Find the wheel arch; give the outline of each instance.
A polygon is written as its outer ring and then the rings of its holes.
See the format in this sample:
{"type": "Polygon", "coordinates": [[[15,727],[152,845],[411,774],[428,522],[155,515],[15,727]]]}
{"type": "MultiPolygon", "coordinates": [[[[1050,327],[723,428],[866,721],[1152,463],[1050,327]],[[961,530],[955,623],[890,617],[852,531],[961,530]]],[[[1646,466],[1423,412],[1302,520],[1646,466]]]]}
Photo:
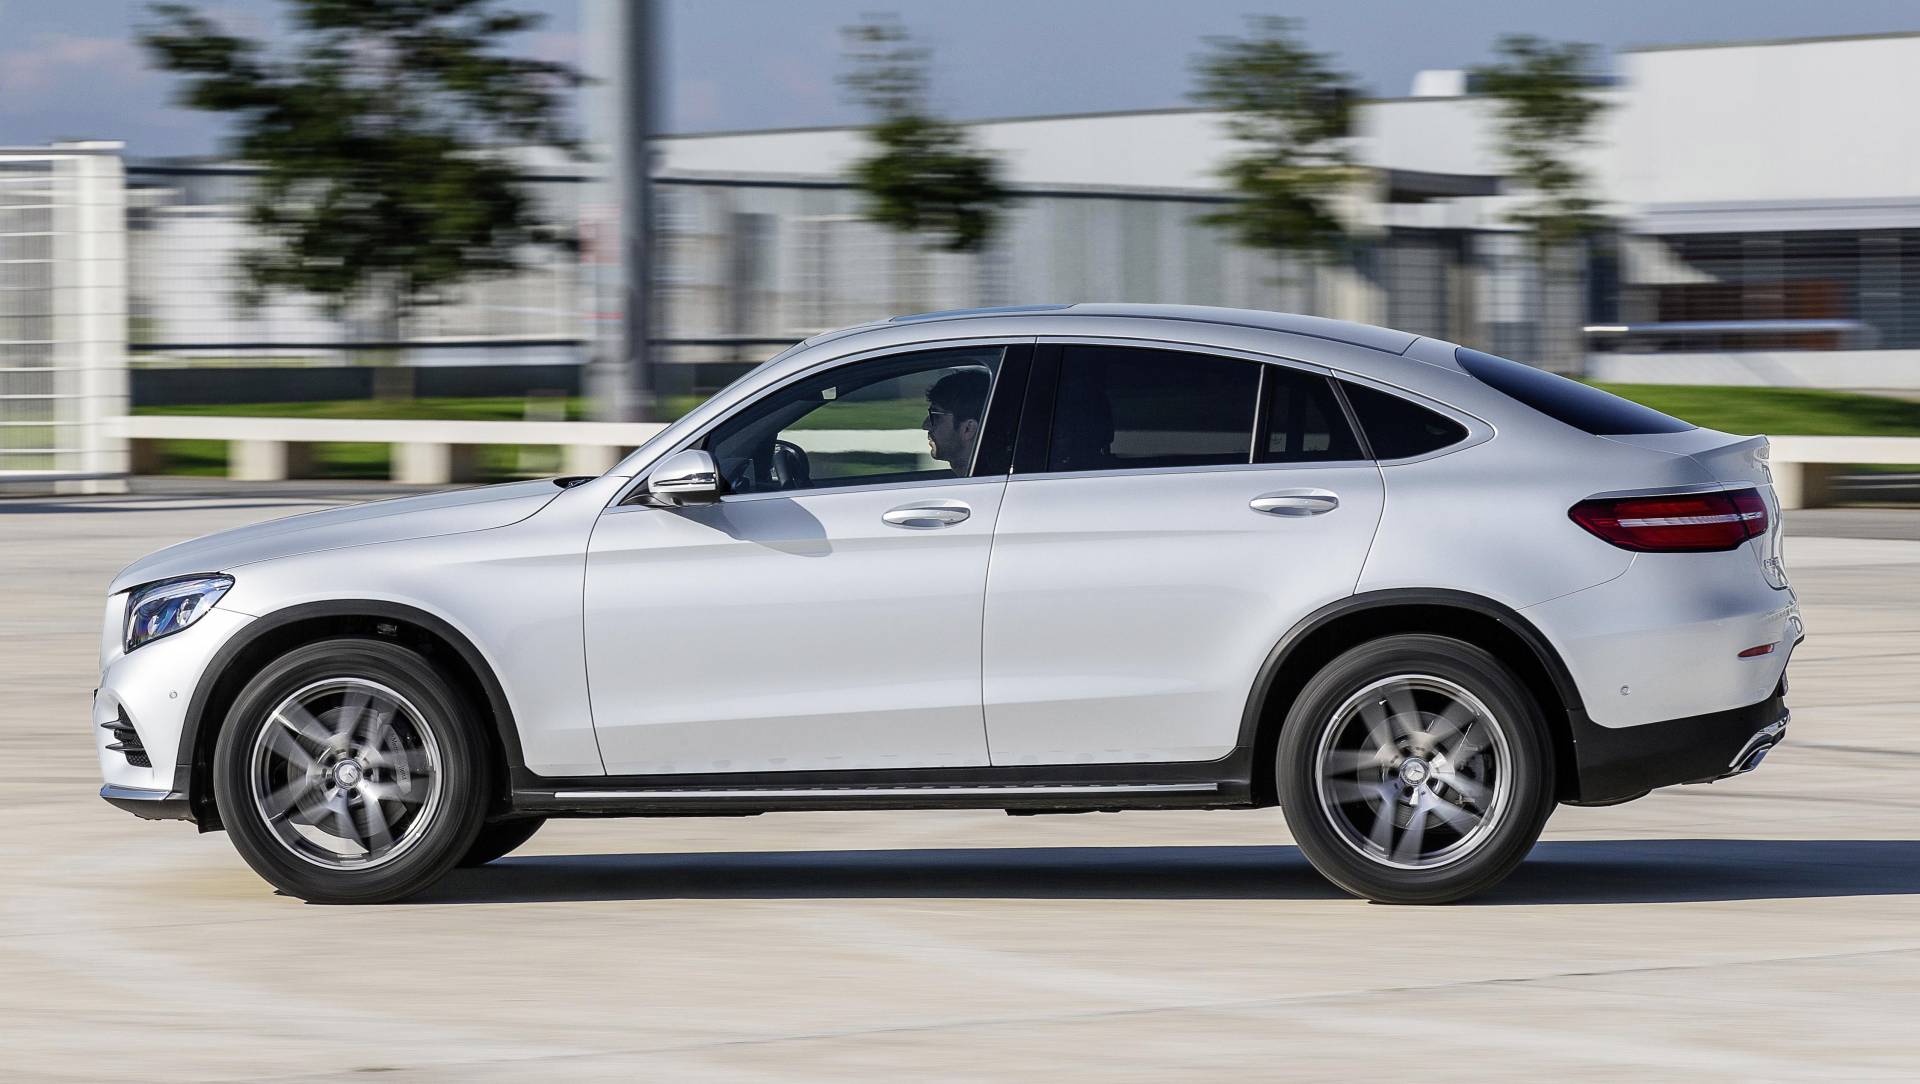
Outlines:
{"type": "Polygon", "coordinates": [[[1556,770],[1556,793],[1564,796],[1578,793],[1573,718],[1585,715],[1579,691],[1558,652],[1539,630],[1512,608],[1478,594],[1444,589],[1390,589],[1353,595],[1320,608],[1296,624],[1272,649],[1257,675],[1243,713],[1240,744],[1253,750],[1251,788],[1257,805],[1277,803],[1273,774],[1262,766],[1272,764],[1284,719],[1297,695],[1314,673],[1346,649],[1383,635],[1424,632],[1448,636],[1484,647],[1512,666],[1543,709],[1552,737],[1556,770]]]}
{"type": "Polygon", "coordinates": [[[222,827],[212,785],[212,756],[225,715],[248,680],[274,658],[304,644],[339,636],[361,636],[394,641],[420,652],[436,663],[471,702],[486,711],[492,726],[480,728],[496,770],[488,788],[496,808],[508,800],[512,771],[523,762],[513,711],[494,669],[468,637],[444,618],[408,604],[376,599],[342,599],[296,605],[264,615],[249,623],[216,652],[194,690],[185,713],[176,757],[173,790],[187,795],[192,818],[203,832],[222,827]]]}

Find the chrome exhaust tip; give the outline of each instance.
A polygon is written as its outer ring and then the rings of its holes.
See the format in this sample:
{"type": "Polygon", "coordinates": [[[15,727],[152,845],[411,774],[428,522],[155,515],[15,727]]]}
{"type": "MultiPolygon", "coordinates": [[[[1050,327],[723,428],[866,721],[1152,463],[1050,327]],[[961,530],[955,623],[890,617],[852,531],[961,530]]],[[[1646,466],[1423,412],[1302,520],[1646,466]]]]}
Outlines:
{"type": "Polygon", "coordinates": [[[1728,772],[1719,778],[1727,778],[1748,773],[1758,768],[1768,754],[1783,740],[1790,718],[1790,712],[1783,707],[1779,718],[1754,734],[1730,762],[1728,772]]]}

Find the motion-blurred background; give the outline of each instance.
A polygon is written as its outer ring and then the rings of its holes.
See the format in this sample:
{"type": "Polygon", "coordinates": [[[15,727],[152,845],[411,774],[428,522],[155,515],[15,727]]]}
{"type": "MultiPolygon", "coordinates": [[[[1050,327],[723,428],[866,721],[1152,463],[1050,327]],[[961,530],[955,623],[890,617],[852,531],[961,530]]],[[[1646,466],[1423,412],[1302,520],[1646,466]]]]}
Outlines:
{"type": "MultiPolygon", "coordinates": [[[[1780,436],[1920,436],[1920,139],[1907,104],[1920,98],[1920,36],[1912,9],[1888,2],[1766,8],[1725,0],[1680,5],[1109,3],[976,4],[616,0],[227,0],[198,4],[0,2],[0,492],[116,492],[132,476],[330,477],[425,482],[596,470],[748,367],[816,331],[906,312],[1033,302],[1126,301],[1242,306],[1330,315],[1443,337],[1591,380],[1708,427],[1780,436]],[[570,420],[624,423],[621,428],[476,425],[570,420]]],[[[1794,504],[1920,499],[1912,445],[1858,440],[1780,442],[1775,450],[1794,504]]]]}

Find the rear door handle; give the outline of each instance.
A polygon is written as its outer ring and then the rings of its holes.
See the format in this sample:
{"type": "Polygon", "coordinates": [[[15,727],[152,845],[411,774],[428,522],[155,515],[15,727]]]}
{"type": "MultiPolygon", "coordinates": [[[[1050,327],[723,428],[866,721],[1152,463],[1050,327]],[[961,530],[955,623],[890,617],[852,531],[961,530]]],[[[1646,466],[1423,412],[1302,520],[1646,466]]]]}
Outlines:
{"type": "Polygon", "coordinates": [[[1297,517],[1317,515],[1334,510],[1339,504],[1338,495],[1323,489],[1294,489],[1264,494],[1251,500],[1248,505],[1255,511],[1276,516],[1297,517]]]}
{"type": "Polygon", "coordinates": [[[908,529],[927,530],[948,527],[962,522],[970,518],[971,508],[963,502],[950,500],[938,500],[917,503],[895,508],[883,513],[881,518],[889,525],[908,529]]]}

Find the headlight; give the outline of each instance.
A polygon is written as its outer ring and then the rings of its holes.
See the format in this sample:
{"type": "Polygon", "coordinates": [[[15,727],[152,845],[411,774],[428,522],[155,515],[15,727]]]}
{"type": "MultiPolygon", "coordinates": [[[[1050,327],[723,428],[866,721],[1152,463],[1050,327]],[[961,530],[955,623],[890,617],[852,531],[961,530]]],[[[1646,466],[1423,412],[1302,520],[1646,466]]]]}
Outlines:
{"type": "Polygon", "coordinates": [[[234,583],[229,576],[206,576],[156,583],[134,590],[129,602],[125,626],[124,649],[130,651],[145,643],[189,627],[217,602],[234,583]]]}

